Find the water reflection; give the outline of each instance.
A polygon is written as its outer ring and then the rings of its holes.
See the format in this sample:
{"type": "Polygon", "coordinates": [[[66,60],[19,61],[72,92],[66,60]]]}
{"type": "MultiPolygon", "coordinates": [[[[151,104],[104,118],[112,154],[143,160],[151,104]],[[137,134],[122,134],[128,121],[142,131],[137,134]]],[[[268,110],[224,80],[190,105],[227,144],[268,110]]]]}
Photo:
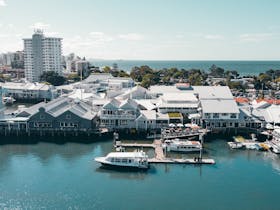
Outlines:
{"type": "Polygon", "coordinates": [[[61,145],[50,143],[40,143],[33,145],[0,145],[0,166],[2,166],[12,157],[25,157],[32,156],[38,158],[39,161],[44,164],[48,164],[49,160],[53,157],[57,156],[67,161],[72,161],[75,159],[95,152],[95,150],[99,150],[100,153],[106,153],[108,150],[108,146],[112,142],[104,142],[101,144],[97,143],[87,144],[69,143],[61,145]]]}
{"type": "Polygon", "coordinates": [[[149,175],[156,174],[157,172],[156,167],[152,166],[146,171],[125,170],[121,170],[111,169],[107,167],[103,167],[101,166],[97,168],[96,167],[95,172],[100,173],[106,174],[107,175],[111,178],[115,179],[132,180],[143,180],[149,176],[149,175]]]}

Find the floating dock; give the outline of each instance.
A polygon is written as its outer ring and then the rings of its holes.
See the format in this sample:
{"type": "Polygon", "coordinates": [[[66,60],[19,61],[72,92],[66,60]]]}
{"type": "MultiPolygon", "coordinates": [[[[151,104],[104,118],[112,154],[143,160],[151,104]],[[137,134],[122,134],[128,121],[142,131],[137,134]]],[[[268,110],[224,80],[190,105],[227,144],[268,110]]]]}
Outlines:
{"type": "Polygon", "coordinates": [[[126,147],[145,148],[154,148],[155,152],[155,157],[151,158],[148,159],[148,162],[152,164],[215,164],[215,161],[212,159],[207,158],[207,159],[201,158],[203,159],[194,158],[190,159],[188,159],[166,158],[162,146],[162,141],[158,139],[151,143],[153,144],[137,143],[126,143],[118,142],[117,141],[116,146],[122,147],[126,147]]]}

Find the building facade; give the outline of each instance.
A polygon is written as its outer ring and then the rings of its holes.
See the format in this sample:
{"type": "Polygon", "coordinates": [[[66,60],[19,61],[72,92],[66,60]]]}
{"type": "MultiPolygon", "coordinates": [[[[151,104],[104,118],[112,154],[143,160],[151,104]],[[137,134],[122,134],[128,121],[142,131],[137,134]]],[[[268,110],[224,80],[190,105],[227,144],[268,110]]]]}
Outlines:
{"type": "Polygon", "coordinates": [[[36,30],[31,39],[24,39],[24,60],[25,76],[28,81],[33,82],[38,82],[43,72],[50,71],[54,71],[62,75],[62,53],[61,38],[45,37],[41,30],[36,30]]]}

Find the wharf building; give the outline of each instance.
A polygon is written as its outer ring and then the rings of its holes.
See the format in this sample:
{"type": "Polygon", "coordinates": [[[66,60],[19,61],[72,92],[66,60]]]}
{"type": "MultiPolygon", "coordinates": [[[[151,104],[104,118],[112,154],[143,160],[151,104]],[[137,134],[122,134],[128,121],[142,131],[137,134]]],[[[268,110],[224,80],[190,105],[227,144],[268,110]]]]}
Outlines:
{"type": "Polygon", "coordinates": [[[71,99],[67,97],[61,97],[50,102],[42,102],[27,108],[22,109],[15,115],[5,115],[0,118],[0,133],[8,135],[11,133],[21,135],[23,134],[28,135],[36,134],[34,135],[48,135],[52,136],[57,135],[74,135],[83,134],[87,135],[96,134],[98,130],[98,122],[97,113],[93,111],[91,106],[86,103],[76,99],[71,99]]]}
{"type": "Polygon", "coordinates": [[[45,37],[41,30],[36,30],[32,37],[33,38],[24,39],[24,60],[25,76],[27,81],[32,82],[40,82],[40,76],[46,71],[54,71],[61,75],[63,70],[62,65],[62,51],[61,38],[49,37],[45,37]]]}

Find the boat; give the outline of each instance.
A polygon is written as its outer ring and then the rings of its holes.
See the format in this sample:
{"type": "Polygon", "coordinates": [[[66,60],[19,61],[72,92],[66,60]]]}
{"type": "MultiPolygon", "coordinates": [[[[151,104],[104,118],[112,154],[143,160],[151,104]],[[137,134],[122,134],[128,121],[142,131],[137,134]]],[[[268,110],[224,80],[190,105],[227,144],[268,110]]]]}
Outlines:
{"type": "Polygon", "coordinates": [[[232,149],[241,149],[245,148],[244,144],[243,144],[240,142],[228,142],[229,147],[232,149]]]}
{"type": "Polygon", "coordinates": [[[198,141],[194,141],[179,139],[174,139],[172,140],[165,140],[164,145],[163,143],[163,148],[167,150],[165,151],[183,152],[199,152],[202,148],[202,146],[200,142],[198,141]]]}
{"type": "Polygon", "coordinates": [[[271,151],[276,154],[280,154],[280,143],[274,140],[273,140],[269,142],[270,148],[271,151]]]}
{"type": "Polygon", "coordinates": [[[3,95],[2,100],[3,104],[6,105],[12,105],[16,100],[12,97],[11,96],[5,97],[3,95]]]}
{"type": "Polygon", "coordinates": [[[259,143],[259,146],[262,148],[260,150],[264,151],[268,151],[270,147],[265,143],[259,143]]]}
{"type": "Polygon", "coordinates": [[[276,154],[280,154],[280,129],[276,128],[278,129],[275,129],[272,133],[272,140],[270,141],[271,151],[275,153],[276,154]]]}
{"type": "Polygon", "coordinates": [[[96,162],[100,163],[104,166],[110,167],[113,168],[124,168],[143,169],[147,169],[149,168],[148,157],[145,152],[141,151],[135,151],[133,152],[112,152],[107,155],[108,156],[102,157],[96,157],[95,160],[96,162]]]}

